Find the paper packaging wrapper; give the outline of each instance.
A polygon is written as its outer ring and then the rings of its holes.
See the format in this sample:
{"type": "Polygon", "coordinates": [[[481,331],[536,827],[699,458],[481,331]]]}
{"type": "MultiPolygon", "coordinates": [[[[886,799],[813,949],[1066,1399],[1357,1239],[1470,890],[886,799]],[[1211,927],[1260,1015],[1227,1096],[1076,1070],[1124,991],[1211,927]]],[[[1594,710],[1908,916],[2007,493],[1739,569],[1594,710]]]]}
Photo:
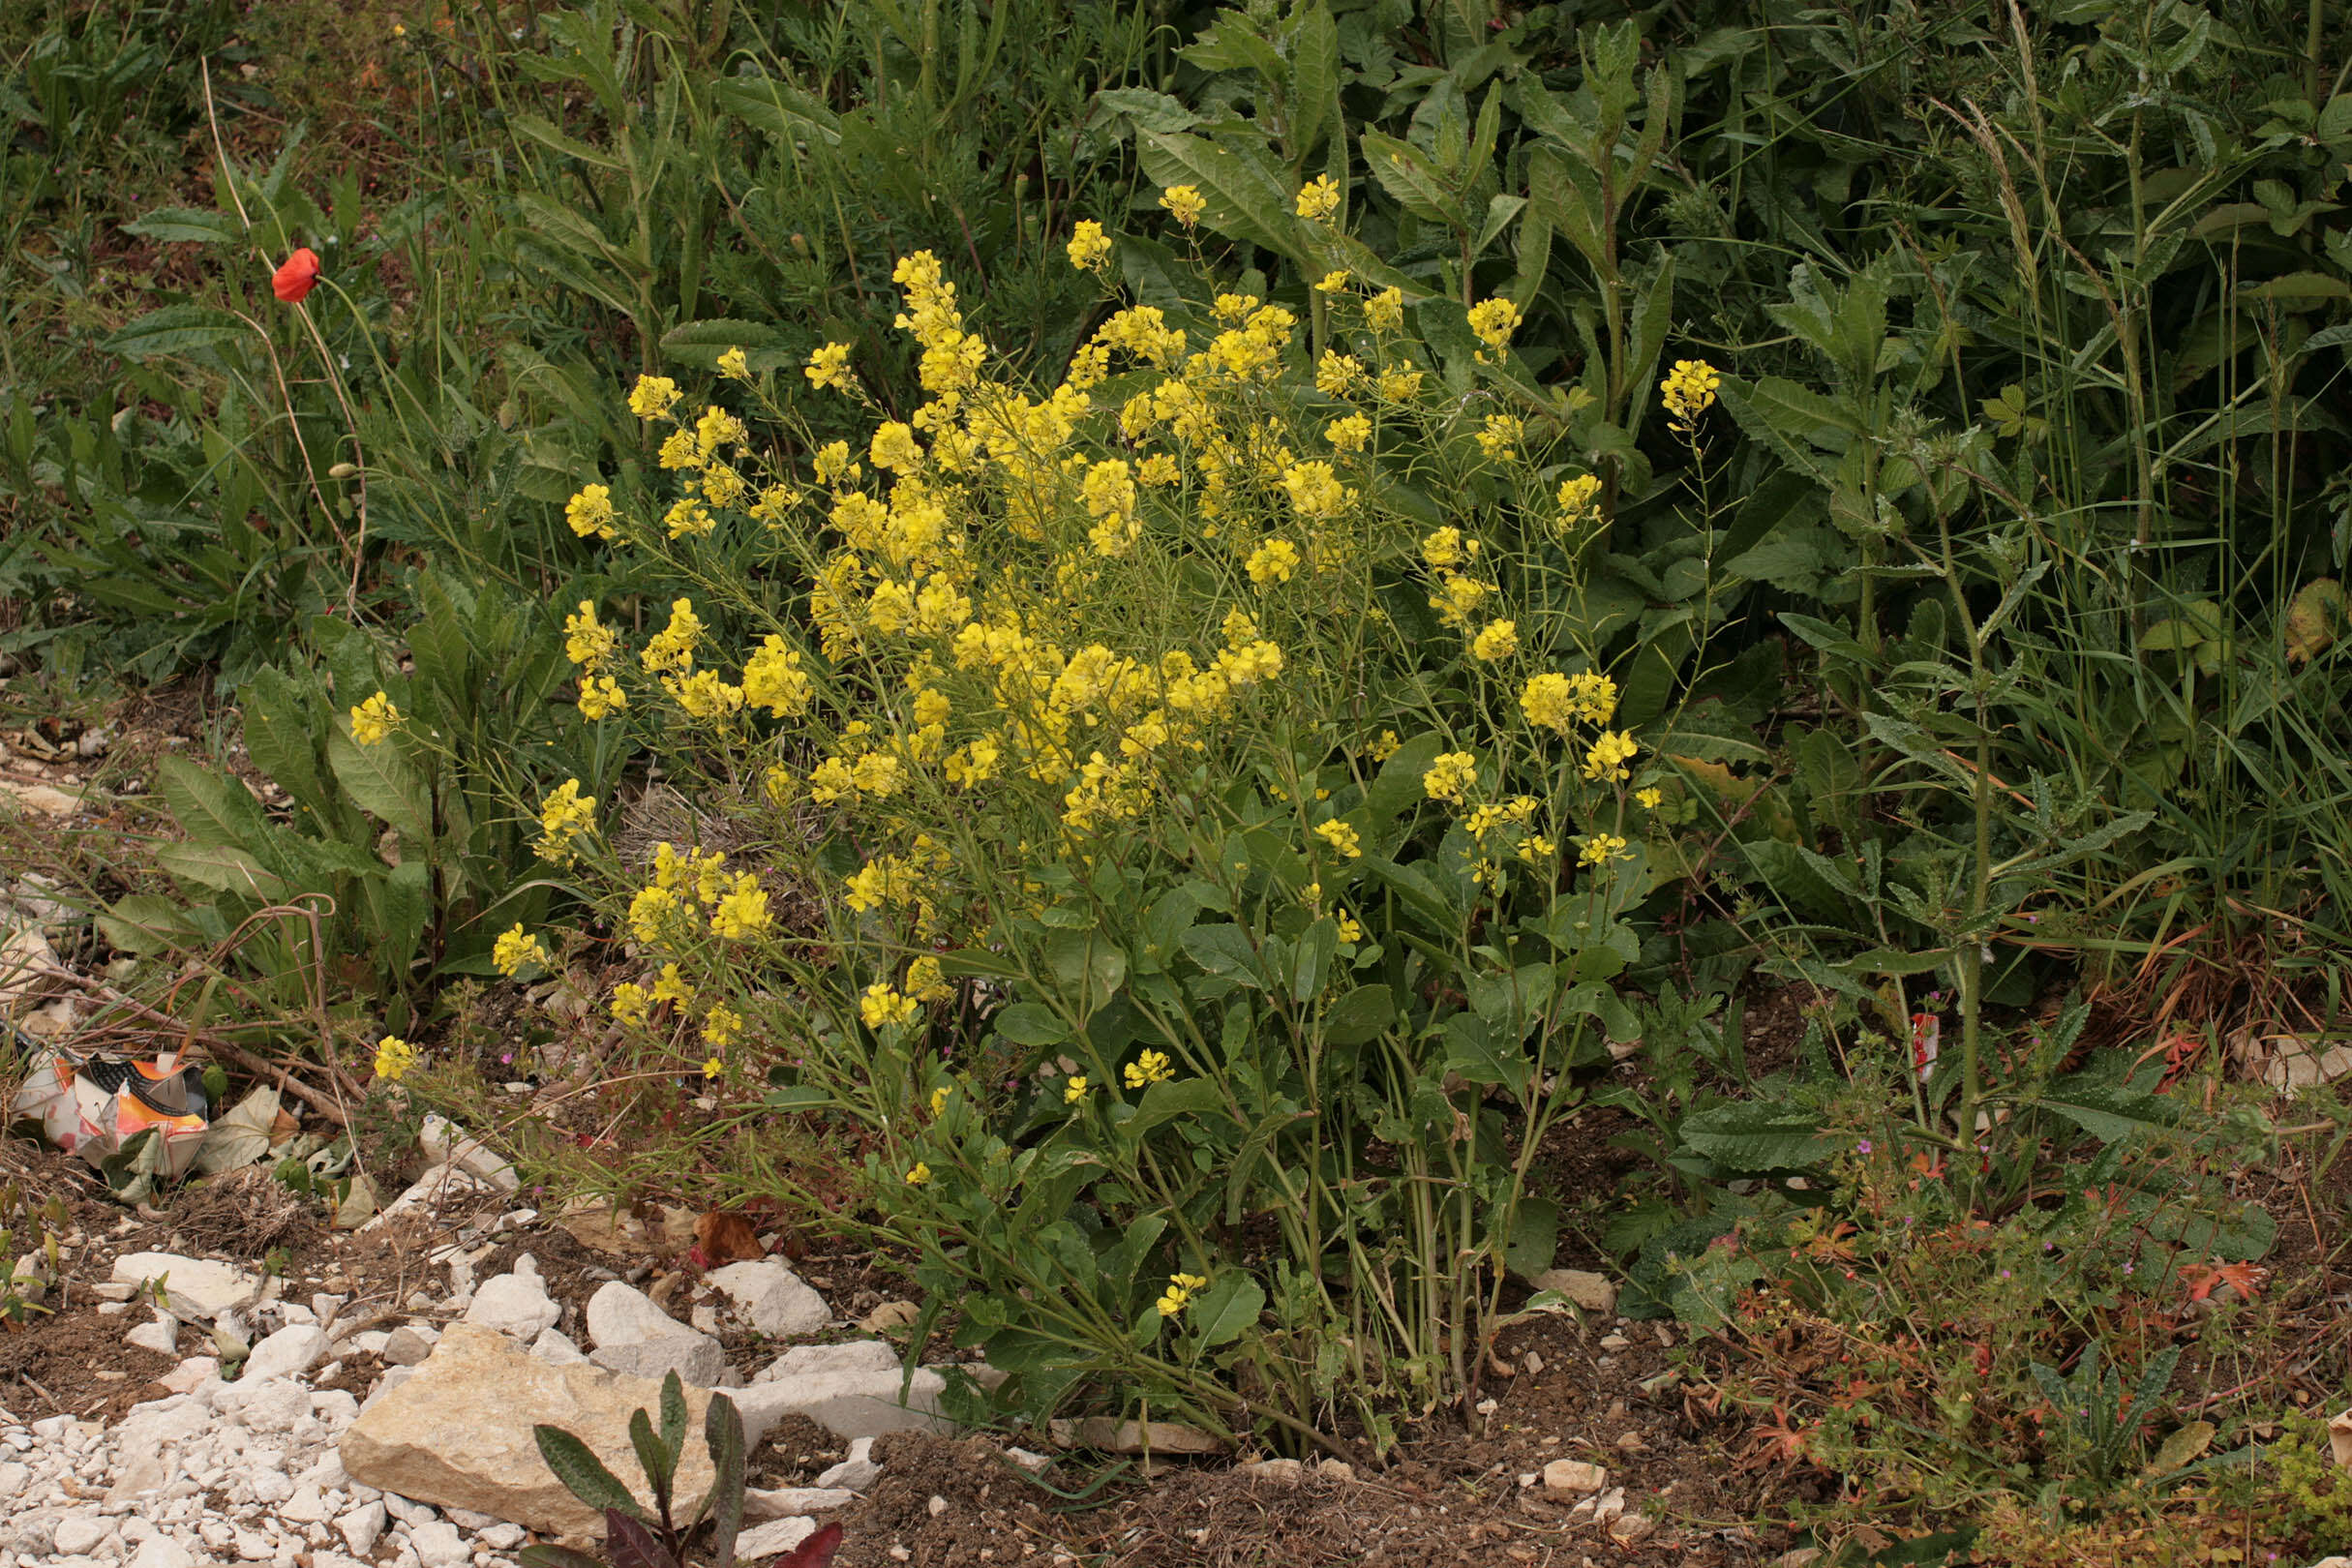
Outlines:
{"type": "Polygon", "coordinates": [[[178,1067],[176,1056],[149,1062],[106,1054],[80,1058],[55,1052],[35,1064],[14,1105],[14,1119],[39,1122],[46,1138],[64,1152],[76,1154],[95,1167],[143,1132],[156,1130],[162,1144],[162,1169],[173,1180],[185,1174],[194,1161],[209,1129],[209,1110],[199,1070],[178,1067]]]}

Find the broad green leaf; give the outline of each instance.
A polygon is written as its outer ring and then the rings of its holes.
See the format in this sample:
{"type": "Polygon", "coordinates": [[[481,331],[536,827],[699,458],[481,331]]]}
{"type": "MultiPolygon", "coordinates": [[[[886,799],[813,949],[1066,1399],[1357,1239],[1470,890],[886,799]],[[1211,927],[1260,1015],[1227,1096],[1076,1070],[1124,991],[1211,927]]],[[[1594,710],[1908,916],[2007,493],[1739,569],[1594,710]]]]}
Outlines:
{"type": "Polygon", "coordinates": [[[1189,1305],[1186,1316],[1202,1348],[1215,1347],[1239,1338],[1256,1325],[1266,1306],[1265,1292],[1253,1276],[1240,1269],[1230,1268],[1221,1271],[1189,1305]]]}
{"type": "Polygon", "coordinates": [[[1243,928],[1230,922],[1191,926],[1180,938],[1184,950],[1209,974],[1232,977],[1253,986],[1261,985],[1257,955],[1243,928]]]}
{"type": "Polygon", "coordinates": [[[1359,134],[1359,144],[1368,165],[1381,187],[1408,212],[1424,221],[1457,229],[1466,227],[1458,195],[1432,162],[1419,149],[1409,143],[1367,129],[1359,134]]]}
{"type": "Polygon", "coordinates": [[[1786,1109],[1769,1100],[1724,1104],[1685,1117],[1677,1132],[1682,1145],[1734,1174],[1803,1170],[1829,1157],[1838,1146],[1810,1116],[1786,1109]]]}
{"type": "Polygon", "coordinates": [[[508,120],[513,128],[524,136],[558,153],[615,172],[624,171],[627,166],[623,160],[572,137],[538,114],[515,113],[508,120]]]}
{"type": "Polygon", "coordinates": [[[243,783],[227,775],[214,772],[181,756],[164,758],[158,771],[160,791],[176,823],[195,844],[255,850],[271,825],[266,813],[243,783]]]}
{"type": "Polygon", "coordinates": [[[1095,101],[1100,107],[1127,117],[1139,129],[1163,134],[1187,131],[1201,123],[1201,117],[1181,100],[1167,94],[1137,87],[1108,88],[1098,94],[1095,101]]]}
{"type": "Polygon", "coordinates": [[[1507,1272],[1526,1282],[1552,1267],[1556,1251],[1561,1213],[1558,1202],[1547,1197],[1522,1196],[1517,1203],[1503,1259],[1507,1272]]]}
{"type": "Polygon", "coordinates": [[[328,739],[328,758],[331,769],[346,791],[360,807],[398,830],[405,841],[421,848],[432,840],[432,806],[426,786],[394,739],[363,747],[350,737],[347,719],[339,717],[328,739]]]}
{"type": "Polygon", "coordinates": [[[273,666],[260,671],[247,686],[241,701],[245,739],[255,766],[288,794],[299,807],[307,807],[317,831],[333,833],[336,802],[326,788],[317,741],[304,709],[303,691],[273,666]]]}
{"type": "Polygon", "coordinates": [[[639,1506],[630,1492],[608,1470],[582,1439],[555,1426],[540,1424],[532,1428],[541,1458],[555,1477],[583,1503],[597,1510],[618,1510],[632,1517],[639,1515],[639,1506]]]}
{"type": "Polygon", "coordinates": [[[97,918],[98,926],[110,944],[122,951],[148,956],[203,940],[201,930],[190,921],[182,908],[170,899],[155,894],[134,894],[119,900],[97,918]]]}
{"type": "Polygon", "coordinates": [[[1065,996],[1079,1002],[1081,1014],[1090,1014],[1106,1003],[1119,989],[1127,974],[1127,953],[1101,930],[1053,930],[1044,943],[1044,957],[1056,982],[1065,996]]]}
{"type": "Polygon", "coordinates": [[[2079,1078],[2066,1078],[2046,1088],[2037,1104],[2074,1123],[2105,1143],[2164,1131],[2178,1122],[2180,1107],[2162,1097],[2079,1078]]]}
{"type": "Polygon", "coordinates": [[[1339,92],[1341,58],[1339,32],[1327,5],[1319,3],[1297,15],[1290,43],[1289,95],[1292,116],[1289,152],[1295,164],[1304,165],[1328,136],[1343,128],[1339,92]]]}
{"type": "Polygon", "coordinates": [[[1392,992],[1387,984],[1371,984],[1351,990],[1327,1009],[1321,1019],[1321,1034],[1328,1044],[1348,1045],[1364,1043],[1377,1038],[1396,1020],[1396,1008],[1392,992]]]}
{"type": "Polygon", "coordinates": [[[1005,1008],[991,1016],[991,1023],[998,1034],[1017,1043],[1032,1046],[1049,1046],[1070,1039],[1070,1027],[1061,1016],[1041,1005],[1033,1003],[1017,1003],[1005,1008]]]}
{"type": "Polygon", "coordinates": [[[1391,820],[1427,798],[1423,778],[1445,746],[1445,738],[1434,731],[1423,733],[1401,744],[1381,765],[1378,772],[1367,788],[1365,806],[1369,834],[1376,838],[1391,820]]]}
{"type": "Polygon", "coordinates": [[[273,903],[282,901],[293,890],[286,881],[267,869],[248,852],[224,845],[165,844],[156,849],[157,861],[175,878],[217,890],[273,903]]]}
{"type": "Polygon", "coordinates": [[[1303,265],[1308,261],[1300,226],[1291,205],[1296,194],[1287,181],[1259,152],[1247,152],[1187,133],[1163,134],[1139,130],[1140,158],[1147,175],[1162,187],[1189,183],[1199,190],[1205,204],[1202,221],[1222,234],[1261,246],[1303,265]]]}
{"type": "Polygon", "coordinates": [[[255,330],[244,318],[226,310],[192,304],[167,306],[136,318],[117,330],[101,344],[101,349],[134,359],[162,357],[218,346],[242,338],[255,330]]]}
{"type": "Polygon", "coordinates": [[[1290,983],[1291,999],[1297,1003],[1306,1003],[1321,991],[1338,945],[1337,921],[1326,916],[1315,920],[1297,940],[1293,948],[1290,983]]]}
{"type": "Polygon", "coordinates": [[[224,244],[237,242],[241,231],[227,215],[213,210],[185,208],[161,208],[121,226],[125,232],[169,243],[224,244]]]}
{"type": "Polygon", "coordinates": [[[1226,1107],[1216,1082],[1208,1077],[1191,1076],[1170,1079],[1150,1085],[1143,1094],[1135,1116],[1127,1127],[1135,1136],[1177,1117],[1214,1117],[1224,1121],[1226,1107]]]}
{"type": "Polygon", "coordinates": [[[1498,1029],[1470,1012],[1457,1012],[1447,1019],[1441,1034],[1446,1050],[1445,1069],[1472,1084],[1502,1085],[1516,1096],[1523,1092],[1531,1069],[1520,1047],[1517,1034],[1498,1029]]]}

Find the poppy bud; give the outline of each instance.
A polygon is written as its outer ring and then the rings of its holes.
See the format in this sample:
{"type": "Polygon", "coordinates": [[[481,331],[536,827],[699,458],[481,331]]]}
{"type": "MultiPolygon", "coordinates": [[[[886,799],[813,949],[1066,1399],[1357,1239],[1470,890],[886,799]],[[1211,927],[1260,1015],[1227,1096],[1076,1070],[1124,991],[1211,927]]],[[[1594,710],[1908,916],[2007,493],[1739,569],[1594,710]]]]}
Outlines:
{"type": "Polygon", "coordinates": [[[298,303],[305,298],[315,284],[320,269],[319,258],[314,251],[306,247],[298,249],[274,274],[272,284],[274,293],[281,301],[291,304],[298,303]]]}

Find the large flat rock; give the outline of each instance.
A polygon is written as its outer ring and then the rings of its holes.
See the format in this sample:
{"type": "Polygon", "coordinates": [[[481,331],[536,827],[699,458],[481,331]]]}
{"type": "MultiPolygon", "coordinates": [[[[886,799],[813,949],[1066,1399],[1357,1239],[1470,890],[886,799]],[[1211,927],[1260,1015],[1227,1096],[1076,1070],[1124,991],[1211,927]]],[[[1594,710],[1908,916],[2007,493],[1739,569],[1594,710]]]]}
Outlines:
{"type": "MultiPolygon", "coordinates": [[[[572,1496],[541,1461],[532,1430],[536,1424],[551,1424],[580,1436],[613,1474],[651,1504],[626,1431],[631,1412],[643,1407],[658,1420],[660,1382],[613,1372],[588,1364],[554,1365],[532,1356],[499,1333],[462,1323],[449,1326],[431,1355],[404,1384],[375,1400],[347,1430],[340,1444],[343,1466],[354,1481],[417,1501],[485,1514],[581,1542],[601,1536],[601,1517],[572,1496]]],[[[676,1491],[689,1511],[714,1480],[703,1433],[710,1391],[688,1386],[689,1435],[676,1491]]]]}

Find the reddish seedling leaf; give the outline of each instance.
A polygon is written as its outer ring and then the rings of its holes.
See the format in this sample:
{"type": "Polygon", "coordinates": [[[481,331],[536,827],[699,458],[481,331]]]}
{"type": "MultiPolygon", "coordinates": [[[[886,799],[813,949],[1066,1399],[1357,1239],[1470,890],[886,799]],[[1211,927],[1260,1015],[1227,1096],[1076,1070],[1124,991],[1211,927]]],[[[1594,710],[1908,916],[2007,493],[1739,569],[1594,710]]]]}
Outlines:
{"type": "Polygon", "coordinates": [[[2256,1297],[2268,1273],[2266,1269],[2247,1262],[2231,1262],[2216,1266],[2198,1265],[2183,1270],[2182,1279],[2187,1287],[2186,1299],[2190,1302],[2206,1301],[2219,1287],[2226,1285],[2241,1299],[2250,1301],[2256,1297]]]}
{"type": "Polygon", "coordinates": [[[837,1523],[829,1524],[805,1540],[798,1547],[774,1559],[771,1568],[829,1568],[843,1542],[843,1527],[837,1523]]]}

